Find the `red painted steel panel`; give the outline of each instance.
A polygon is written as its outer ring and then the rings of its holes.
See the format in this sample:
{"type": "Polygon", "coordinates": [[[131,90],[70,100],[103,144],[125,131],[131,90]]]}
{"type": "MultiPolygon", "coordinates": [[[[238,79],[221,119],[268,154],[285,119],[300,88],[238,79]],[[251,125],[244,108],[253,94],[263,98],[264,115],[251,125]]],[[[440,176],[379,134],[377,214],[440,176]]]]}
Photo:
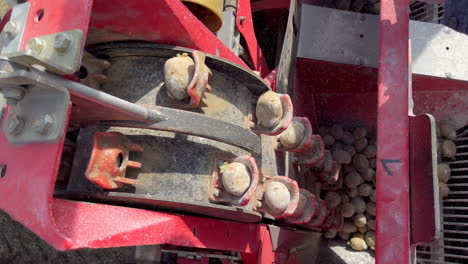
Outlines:
{"type": "Polygon", "coordinates": [[[378,140],[377,169],[377,230],[376,261],[381,264],[390,263],[409,263],[410,259],[409,176],[409,118],[408,114],[409,82],[409,45],[408,41],[409,31],[409,0],[387,0],[381,2],[379,74],[377,140],[378,140]]]}
{"type": "Polygon", "coordinates": [[[90,34],[88,38],[88,44],[118,40],[126,40],[130,39],[150,41],[162,44],[182,46],[199,50],[224,58],[248,68],[248,66],[228,48],[201,22],[178,0],[142,0],[138,1],[118,0],[99,0],[94,3],[92,11],[90,26],[90,34]]]}
{"type": "Polygon", "coordinates": [[[261,49],[257,42],[254,29],[251,8],[250,4],[250,0],[238,0],[237,12],[236,21],[237,28],[242,36],[243,36],[254,67],[257,71],[259,71],[261,76],[264,77],[269,74],[270,71],[267,65],[261,49]]]}
{"type": "Polygon", "coordinates": [[[31,5],[24,31],[22,41],[20,45],[20,50],[24,49],[28,41],[33,38],[39,36],[47,35],[69,30],[78,29],[82,31],[84,36],[83,45],[87,34],[90,16],[91,8],[93,4],[93,0],[56,0],[52,1],[48,0],[34,0],[32,1],[28,1],[31,5]]]}

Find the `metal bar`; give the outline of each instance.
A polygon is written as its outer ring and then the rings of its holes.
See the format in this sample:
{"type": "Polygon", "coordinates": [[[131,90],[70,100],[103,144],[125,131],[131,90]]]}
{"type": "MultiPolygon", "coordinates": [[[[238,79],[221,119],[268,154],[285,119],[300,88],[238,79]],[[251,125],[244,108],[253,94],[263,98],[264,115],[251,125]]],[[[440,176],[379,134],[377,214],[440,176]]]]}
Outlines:
{"type": "Polygon", "coordinates": [[[467,242],[468,244],[468,239],[464,239],[450,238],[446,238],[442,239],[445,241],[458,242],[467,242]]]}
{"type": "Polygon", "coordinates": [[[468,248],[466,247],[449,246],[443,246],[443,248],[452,249],[461,250],[468,251],[468,248]]]}
{"type": "Polygon", "coordinates": [[[444,213],[443,217],[447,217],[462,218],[468,218],[468,215],[457,215],[449,214],[445,215],[444,213]]]}
{"type": "Polygon", "coordinates": [[[444,220],[443,224],[446,225],[462,226],[468,226],[468,223],[452,222],[445,222],[444,220]]]}
{"type": "MultiPolygon", "coordinates": [[[[68,89],[72,96],[72,103],[78,98],[82,103],[84,102],[88,107],[81,106],[82,111],[91,110],[82,108],[91,108],[94,120],[88,120],[88,115],[81,115],[82,121],[98,121],[102,125],[114,125],[118,126],[146,128],[158,130],[169,131],[203,137],[228,143],[260,153],[261,145],[259,137],[249,130],[229,123],[192,112],[162,107],[154,106],[154,109],[148,109],[78,83],[44,72],[33,69],[17,69],[12,62],[13,71],[0,74],[1,83],[30,84],[44,85],[59,89],[64,88],[68,89]],[[97,105],[104,109],[95,108],[97,105]]],[[[6,61],[0,61],[0,63],[11,63],[6,61]]],[[[75,121],[72,115],[71,122],[75,121]]],[[[77,107],[81,107],[79,102],[77,107]]]]}
{"type": "Polygon", "coordinates": [[[417,261],[420,262],[420,260],[422,264],[423,262],[423,264],[428,262],[431,263],[449,264],[461,264],[459,263],[452,262],[442,261],[427,259],[421,259],[417,261]]]}
{"type": "Polygon", "coordinates": [[[443,209],[446,210],[468,210],[468,207],[453,207],[447,206],[449,207],[444,206],[443,209]]]}
{"type": "MultiPolygon", "coordinates": [[[[449,181],[448,185],[450,186],[459,187],[468,187],[468,183],[451,183],[449,181]]],[[[468,194],[468,191],[466,191],[464,192],[468,194]]]]}
{"type": "Polygon", "coordinates": [[[468,137],[459,137],[461,138],[456,138],[455,141],[463,141],[468,140],[468,137]]]}
{"type": "Polygon", "coordinates": [[[444,229],[443,231],[444,233],[448,233],[463,234],[468,234],[468,231],[456,230],[450,230],[444,229]]]}
{"type": "Polygon", "coordinates": [[[468,202],[468,199],[458,199],[455,198],[451,199],[445,199],[444,202],[468,202]]]}
{"type": "Polygon", "coordinates": [[[446,162],[444,163],[451,164],[463,164],[468,166],[468,164],[466,160],[462,160],[460,161],[452,161],[446,162]]]}
{"type": "Polygon", "coordinates": [[[468,148],[468,145],[460,145],[456,147],[458,148],[456,149],[463,148],[468,148]]]}
{"type": "Polygon", "coordinates": [[[457,258],[468,259],[468,256],[460,255],[448,254],[444,254],[445,257],[450,257],[457,258]]]}
{"type": "Polygon", "coordinates": [[[451,191],[450,190],[449,195],[452,194],[467,194],[467,191],[451,191]]]}
{"type": "Polygon", "coordinates": [[[376,262],[381,264],[410,263],[410,234],[409,203],[410,199],[409,192],[409,113],[409,44],[408,40],[409,34],[409,25],[408,0],[388,0],[381,2],[380,23],[378,90],[377,140],[379,147],[377,157],[377,209],[379,213],[377,217],[377,234],[376,262]],[[397,163],[388,164],[384,169],[384,163],[387,160],[397,161],[397,163]],[[387,143],[392,138],[392,144],[387,143]],[[392,232],[392,230],[399,230],[399,232],[392,232]]]}

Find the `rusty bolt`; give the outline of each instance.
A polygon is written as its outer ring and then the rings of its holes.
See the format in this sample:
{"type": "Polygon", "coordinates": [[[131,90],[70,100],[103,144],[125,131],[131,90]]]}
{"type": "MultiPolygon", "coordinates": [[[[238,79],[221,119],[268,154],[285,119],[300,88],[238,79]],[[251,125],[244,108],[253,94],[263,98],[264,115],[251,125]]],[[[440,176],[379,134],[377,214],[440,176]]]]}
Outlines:
{"type": "Polygon", "coordinates": [[[44,116],[34,122],[33,126],[36,133],[40,134],[45,135],[49,134],[52,128],[54,123],[54,117],[48,114],[45,114],[44,116]]]}
{"type": "Polygon", "coordinates": [[[219,189],[217,188],[215,188],[213,192],[213,194],[215,197],[219,197],[221,193],[219,189]]]}
{"type": "Polygon", "coordinates": [[[11,135],[18,135],[22,130],[24,126],[24,122],[22,118],[19,116],[14,115],[11,119],[8,120],[7,127],[7,132],[11,135]]]}
{"type": "Polygon", "coordinates": [[[45,47],[45,42],[37,37],[30,40],[27,46],[27,50],[32,53],[36,55],[40,54],[43,50],[45,47]]]}
{"type": "Polygon", "coordinates": [[[54,43],[54,48],[59,52],[64,52],[68,49],[71,44],[72,40],[72,38],[69,34],[64,32],[60,32],[55,36],[54,43]]]}
{"type": "Polygon", "coordinates": [[[18,29],[17,25],[13,21],[9,21],[5,26],[3,31],[5,32],[7,38],[10,39],[14,39],[16,37],[18,29]]]}

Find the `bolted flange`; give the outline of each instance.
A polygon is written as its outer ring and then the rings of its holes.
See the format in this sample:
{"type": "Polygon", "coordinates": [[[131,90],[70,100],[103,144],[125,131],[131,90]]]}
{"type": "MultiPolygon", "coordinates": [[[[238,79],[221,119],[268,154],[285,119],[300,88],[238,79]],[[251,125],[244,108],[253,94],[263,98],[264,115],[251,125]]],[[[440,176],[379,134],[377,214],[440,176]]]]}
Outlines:
{"type": "Polygon", "coordinates": [[[49,114],[45,114],[44,116],[37,120],[33,123],[33,127],[36,133],[43,135],[48,135],[52,129],[55,121],[53,116],[49,114]]]}
{"type": "Polygon", "coordinates": [[[65,52],[71,44],[72,40],[73,40],[71,35],[65,32],[60,32],[55,36],[54,43],[54,48],[59,52],[65,52]]]}
{"type": "Polygon", "coordinates": [[[8,120],[6,128],[7,132],[11,135],[17,135],[23,130],[24,126],[24,121],[22,117],[17,115],[14,116],[8,120]]]}

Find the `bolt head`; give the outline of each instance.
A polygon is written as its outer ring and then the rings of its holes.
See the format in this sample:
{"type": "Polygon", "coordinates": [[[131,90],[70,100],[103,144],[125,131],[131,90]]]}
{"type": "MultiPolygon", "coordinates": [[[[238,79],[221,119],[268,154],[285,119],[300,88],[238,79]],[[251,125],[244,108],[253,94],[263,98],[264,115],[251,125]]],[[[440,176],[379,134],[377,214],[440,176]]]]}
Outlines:
{"type": "Polygon", "coordinates": [[[215,190],[214,188],[213,194],[215,197],[219,197],[221,194],[220,190],[217,188],[215,190]]]}
{"type": "Polygon", "coordinates": [[[18,29],[17,25],[13,21],[9,21],[5,26],[3,30],[5,32],[6,36],[8,39],[12,39],[16,37],[18,29]]]}
{"type": "Polygon", "coordinates": [[[34,54],[38,55],[39,54],[44,50],[45,46],[45,42],[42,40],[38,38],[34,38],[30,40],[27,46],[27,50],[34,54]]]}
{"type": "Polygon", "coordinates": [[[54,47],[57,51],[61,52],[65,52],[70,46],[72,41],[72,37],[67,33],[63,32],[57,34],[54,40],[54,47]]]}
{"type": "Polygon", "coordinates": [[[24,126],[24,122],[22,118],[18,116],[13,116],[12,118],[8,120],[7,127],[7,132],[11,135],[18,135],[22,130],[24,126]]]}
{"type": "Polygon", "coordinates": [[[46,114],[41,118],[37,120],[33,123],[33,125],[35,132],[42,135],[46,135],[49,134],[53,127],[54,123],[54,119],[52,115],[46,114]]]}

